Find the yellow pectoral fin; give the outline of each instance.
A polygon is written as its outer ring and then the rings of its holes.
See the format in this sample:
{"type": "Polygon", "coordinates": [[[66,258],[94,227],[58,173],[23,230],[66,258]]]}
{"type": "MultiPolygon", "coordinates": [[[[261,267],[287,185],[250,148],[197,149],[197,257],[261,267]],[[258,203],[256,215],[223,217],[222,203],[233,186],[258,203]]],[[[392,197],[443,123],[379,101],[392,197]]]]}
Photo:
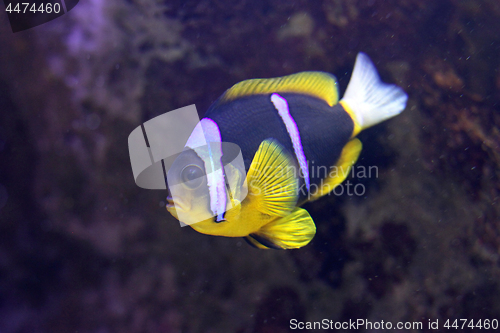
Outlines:
{"type": "Polygon", "coordinates": [[[295,170],[294,165],[291,159],[280,144],[273,140],[264,140],[261,144],[252,162],[247,174],[248,193],[249,207],[267,215],[274,216],[285,216],[295,207],[298,196],[298,182],[295,176],[295,170]]]}
{"type": "Polygon", "coordinates": [[[327,194],[331,192],[334,188],[340,184],[346,179],[349,174],[350,170],[357,160],[362,149],[362,145],[361,141],[355,138],[351,140],[347,143],[343,149],[340,157],[336,165],[331,168],[327,178],[323,180],[317,192],[315,193],[311,193],[310,201],[314,201],[327,194]]]}
{"type": "Polygon", "coordinates": [[[308,244],[312,239],[316,232],[316,228],[314,222],[307,211],[301,208],[295,208],[293,212],[287,216],[282,218],[278,218],[265,225],[256,233],[249,235],[250,239],[249,240],[253,245],[259,248],[290,249],[299,248],[308,244]]]}

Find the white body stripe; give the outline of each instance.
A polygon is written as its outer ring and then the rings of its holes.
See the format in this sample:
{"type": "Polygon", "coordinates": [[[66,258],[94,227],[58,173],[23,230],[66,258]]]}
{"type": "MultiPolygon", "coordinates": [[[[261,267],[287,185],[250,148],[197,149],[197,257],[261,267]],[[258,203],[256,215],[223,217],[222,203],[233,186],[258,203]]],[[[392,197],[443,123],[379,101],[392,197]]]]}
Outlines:
{"type": "Polygon", "coordinates": [[[226,194],[226,190],[224,178],[223,167],[221,160],[222,154],[221,137],[218,125],[212,120],[208,118],[203,118],[194,129],[185,146],[193,149],[196,153],[204,162],[210,197],[210,204],[213,214],[217,216],[217,221],[221,221],[226,210],[227,199],[226,194]]]}
{"type": "Polygon", "coordinates": [[[285,125],[293,146],[295,154],[302,172],[306,186],[308,191],[310,190],[310,181],[307,161],[303,149],[301,142],[300,134],[297,126],[293,118],[290,113],[287,101],[282,97],[275,93],[271,95],[271,100],[278,112],[285,125]]]}

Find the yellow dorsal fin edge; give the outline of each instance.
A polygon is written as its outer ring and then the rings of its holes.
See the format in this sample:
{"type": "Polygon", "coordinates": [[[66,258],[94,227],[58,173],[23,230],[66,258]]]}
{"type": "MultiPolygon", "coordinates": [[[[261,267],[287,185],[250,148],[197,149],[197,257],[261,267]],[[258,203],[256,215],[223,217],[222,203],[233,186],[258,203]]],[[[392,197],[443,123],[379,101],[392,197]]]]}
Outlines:
{"type": "Polygon", "coordinates": [[[336,79],[333,75],[323,72],[308,71],[310,72],[302,72],[282,77],[266,79],[254,79],[246,80],[236,84],[225,92],[221,98],[221,102],[227,102],[242,97],[258,94],[281,93],[298,93],[312,96],[323,100],[332,106],[338,103],[338,92],[336,79]]]}

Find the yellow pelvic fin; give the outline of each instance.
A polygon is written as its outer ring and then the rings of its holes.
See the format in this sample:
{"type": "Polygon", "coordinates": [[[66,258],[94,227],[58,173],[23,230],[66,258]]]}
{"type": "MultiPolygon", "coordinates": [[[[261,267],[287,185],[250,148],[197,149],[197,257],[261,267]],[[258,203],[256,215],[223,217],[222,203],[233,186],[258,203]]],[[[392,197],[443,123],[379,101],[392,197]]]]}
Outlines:
{"type": "Polygon", "coordinates": [[[299,208],[295,208],[292,213],[282,218],[278,218],[265,225],[257,232],[249,236],[248,239],[251,244],[259,248],[290,249],[299,248],[308,244],[312,239],[316,232],[316,227],[313,220],[305,209],[299,208]]]}
{"type": "MultiPolygon", "coordinates": [[[[270,244],[268,244],[270,247],[264,245],[255,238],[252,236],[250,235],[243,238],[251,245],[256,248],[263,249],[269,249],[274,248],[274,246],[270,244]]],[[[264,240],[259,240],[262,241],[265,243],[267,242],[264,240]]]]}
{"type": "Polygon", "coordinates": [[[352,120],[354,124],[354,127],[353,132],[351,136],[351,138],[355,137],[363,129],[358,120],[353,110],[352,109],[345,101],[341,100],[339,103],[341,104],[344,110],[348,113],[352,120]]]}
{"type": "Polygon", "coordinates": [[[331,167],[327,177],[323,180],[321,185],[315,193],[311,193],[311,197],[310,201],[316,200],[332,191],[336,186],[340,184],[346,179],[349,174],[350,170],[357,160],[362,149],[362,145],[361,141],[355,138],[349,141],[342,150],[341,155],[335,166],[331,167]]]}
{"type": "Polygon", "coordinates": [[[312,96],[323,100],[332,106],[338,103],[338,92],[336,79],[333,75],[323,72],[317,72],[311,71],[309,72],[302,72],[282,77],[266,79],[254,79],[246,80],[236,84],[225,92],[221,99],[221,102],[231,101],[240,97],[248,96],[258,94],[283,93],[298,93],[312,96]]]}
{"type": "Polygon", "coordinates": [[[295,170],[293,162],[282,146],[276,141],[268,139],[262,142],[251,164],[247,174],[247,178],[249,207],[267,215],[274,216],[285,216],[295,207],[298,196],[298,182],[295,176],[295,170]]]}

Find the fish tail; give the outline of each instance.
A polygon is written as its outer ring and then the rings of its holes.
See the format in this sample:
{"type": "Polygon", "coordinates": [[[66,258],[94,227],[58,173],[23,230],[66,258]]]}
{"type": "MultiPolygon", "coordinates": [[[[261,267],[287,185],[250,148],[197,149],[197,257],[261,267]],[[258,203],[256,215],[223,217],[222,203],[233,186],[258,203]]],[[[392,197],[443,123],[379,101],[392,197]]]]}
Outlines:
{"type": "Polygon", "coordinates": [[[360,130],[362,130],[379,123],[396,115],[402,112],[406,106],[407,96],[403,89],[395,85],[383,83],[380,79],[376,69],[374,65],[366,54],[360,52],[357,56],[352,76],[341,102],[354,119],[360,130]]]}

